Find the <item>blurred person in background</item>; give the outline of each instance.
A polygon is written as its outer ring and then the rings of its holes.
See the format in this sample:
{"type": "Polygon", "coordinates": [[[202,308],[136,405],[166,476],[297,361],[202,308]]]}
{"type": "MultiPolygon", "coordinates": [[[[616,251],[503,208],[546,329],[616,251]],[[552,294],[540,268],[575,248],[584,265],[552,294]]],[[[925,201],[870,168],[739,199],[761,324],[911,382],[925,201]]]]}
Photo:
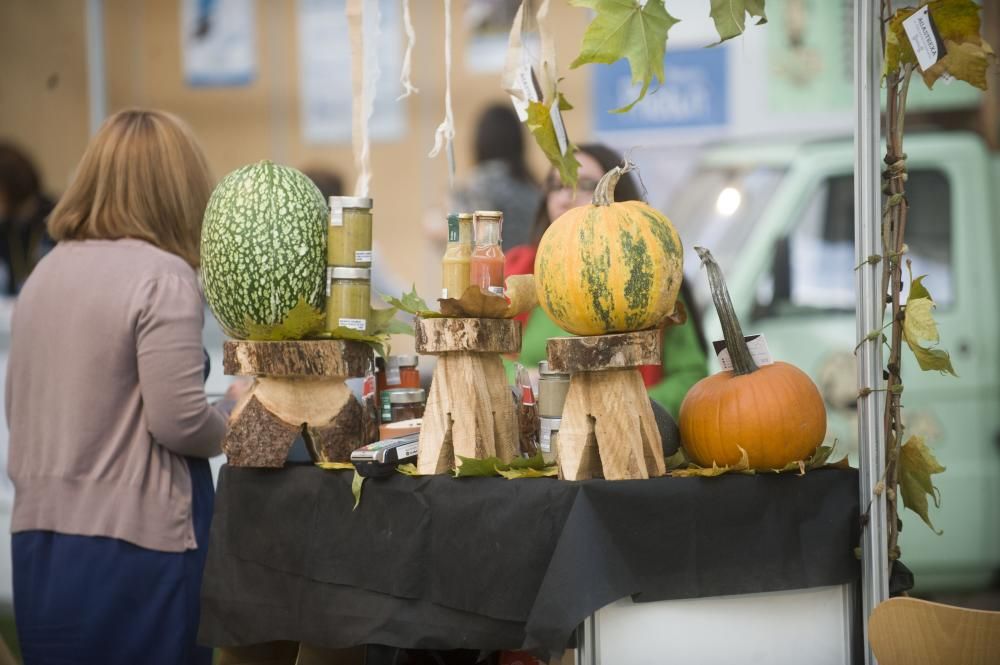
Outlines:
{"type": "Polygon", "coordinates": [[[452,208],[453,212],[472,212],[476,210],[497,210],[503,212],[502,245],[504,250],[530,242],[533,222],[542,194],[529,172],[525,158],[525,146],[521,124],[516,113],[509,104],[497,104],[487,108],[481,115],[477,123],[475,141],[475,167],[464,185],[456,189],[452,208]]]}
{"type": "Polygon", "coordinates": [[[53,243],[46,230],[45,221],[53,207],[53,201],[42,193],[40,180],[37,170],[31,160],[22,150],[10,143],[0,142],[0,260],[7,275],[0,276],[2,292],[12,296],[17,294],[29,274],[42,256],[52,247],[53,243]]]}
{"type": "Polygon", "coordinates": [[[25,663],[75,663],[179,665],[211,663],[211,650],[196,646],[200,587],[214,498],[208,458],[218,454],[225,429],[225,413],[208,405],[204,390],[205,365],[202,344],[203,309],[197,274],[201,223],[212,185],[204,154],[187,127],[175,117],[158,111],[126,110],[109,118],[88,145],[68,190],[50,216],[48,230],[59,244],[43,258],[23,287],[13,317],[5,405],[10,434],[8,471],[16,489],[11,528],[15,618],[25,663]]]}
{"type": "MultiPolygon", "coordinates": [[[[664,333],[662,366],[649,366],[640,368],[650,397],[665,408],[676,420],[683,397],[696,382],[707,375],[707,347],[698,318],[698,310],[694,305],[686,281],[682,285],[679,298],[687,309],[688,319],[684,325],[666,327],[664,333]]],[[[622,162],[621,155],[601,144],[578,145],[576,156],[580,164],[576,191],[563,185],[554,169],[546,178],[546,194],[537,209],[530,242],[506,251],[505,276],[532,273],[538,244],[550,224],[571,208],[591,204],[595,188],[603,175],[622,162]]],[[[539,306],[526,317],[521,353],[518,361],[528,367],[535,367],[546,358],[546,342],[548,338],[569,335],[555,324],[539,306]]],[[[615,201],[643,200],[632,173],[625,173],[615,189],[615,201]]]]}

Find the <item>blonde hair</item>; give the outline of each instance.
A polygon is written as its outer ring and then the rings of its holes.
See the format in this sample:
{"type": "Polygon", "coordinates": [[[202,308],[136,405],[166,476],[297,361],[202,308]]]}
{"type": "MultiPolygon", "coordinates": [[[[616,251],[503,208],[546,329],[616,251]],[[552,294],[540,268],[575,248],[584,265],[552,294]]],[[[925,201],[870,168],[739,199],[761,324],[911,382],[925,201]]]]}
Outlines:
{"type": "Polygon", "coordinates": [[[193,267],[198,268],[200,235],[203,216],[212,188],[212,181],[204,154],[187,125],[172,114],[153,110],[130,109],[121,111],[108,118],[90,142],[78,166],[72,182],[51,214],[48,224],[49,233],[56,240],[108,239],[131,238],[143,240],[182,258],[193,267]]]}

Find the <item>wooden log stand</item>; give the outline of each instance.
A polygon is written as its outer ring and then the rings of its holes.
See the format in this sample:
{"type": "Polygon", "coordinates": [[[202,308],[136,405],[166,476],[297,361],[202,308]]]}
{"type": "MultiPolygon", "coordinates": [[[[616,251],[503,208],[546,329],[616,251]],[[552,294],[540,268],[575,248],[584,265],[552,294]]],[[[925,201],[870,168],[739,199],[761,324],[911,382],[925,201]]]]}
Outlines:
{"type": "Polygon", "coordinates": [[[664,475],[665,468],[661,439],[638,366],[661,364],[661,330],[582,337],[551,338],[546,344],[550,370],[571,373],[570,386],[563,412],[557,451],[561,477],[570,480],[582,480],[601,476],[610,480],[647,478],[664,475]]]}
{"type": "Polygon", "coordinates": [[[255,376],[254,385],[233,410],[222,446],[230,465],[249,467],[282,467],[295,440],[302,434],[314,461],[348,462],[351,451],[361,446],[362,408],[344,382],[348,378],[364,377],[373,364],[373,351],[364,343],[342,340],[262,341],[230,340],[225,342],[223,364],[226,375],[255,376]]]}
{"type": "Polygon", "coordinates": [[[436,318],[432,319],[417,319],[415,327],[416,349],[419,353],[438,355],[425,411],[419,444],[418,469],[421,474],[446,473],[457,465],[457,456],[481,459],[494,456],[508,462],[519,454],[516,412],[500,354],[520,352],[521,327],[519,322],[506,319],[436,318]]]}

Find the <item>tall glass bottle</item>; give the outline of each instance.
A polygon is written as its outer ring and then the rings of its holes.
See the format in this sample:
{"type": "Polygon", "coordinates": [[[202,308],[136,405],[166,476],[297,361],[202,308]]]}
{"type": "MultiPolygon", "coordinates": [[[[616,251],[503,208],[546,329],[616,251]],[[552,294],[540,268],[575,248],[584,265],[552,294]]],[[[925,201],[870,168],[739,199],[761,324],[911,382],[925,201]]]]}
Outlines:
{"type": "Polygon", "coordinates": [[[473,251],[473,217],[472,213],[462,213],[448,215],[448,242],[445,254],[442,259],[442,298],[460,298],[470,284],[470,271],[471,255],[473,251]]]}
{"type": "Polygon", "coordinates": [[[504,256],[501,246],[501,232],[503,213],[498,211],[475,211],[474,216],[474,246],[470,260],[470,280],[472,284],[498,295],[503,295],[504,285],[504,256]]]}

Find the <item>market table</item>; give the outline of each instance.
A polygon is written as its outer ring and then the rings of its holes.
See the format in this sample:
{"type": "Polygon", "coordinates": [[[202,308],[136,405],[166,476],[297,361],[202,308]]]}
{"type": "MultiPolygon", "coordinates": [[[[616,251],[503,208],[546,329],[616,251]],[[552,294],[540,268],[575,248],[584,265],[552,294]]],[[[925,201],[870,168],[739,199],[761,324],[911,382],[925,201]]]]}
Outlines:
{"type": "Polygon", "coordinates": [[[325,471],[311,465],[291,465],[279,470],[222,467],[203,589],[200,642],[214,646],[235,646],[290,639],[333,649],[373,643],[411,648],[499,650],[519,648],[561,653],[579,624],[601,608],[627,597],[639,602],[848,585],[860,578],[854,551],[858,535],[857,475],[855,470],[821,469],[804,474],[729,475],[712,478],[661,478],[632,481],[472,478],[391,476],[366,482],[359,507],[354,511],[350,471],[325,471]]]}

